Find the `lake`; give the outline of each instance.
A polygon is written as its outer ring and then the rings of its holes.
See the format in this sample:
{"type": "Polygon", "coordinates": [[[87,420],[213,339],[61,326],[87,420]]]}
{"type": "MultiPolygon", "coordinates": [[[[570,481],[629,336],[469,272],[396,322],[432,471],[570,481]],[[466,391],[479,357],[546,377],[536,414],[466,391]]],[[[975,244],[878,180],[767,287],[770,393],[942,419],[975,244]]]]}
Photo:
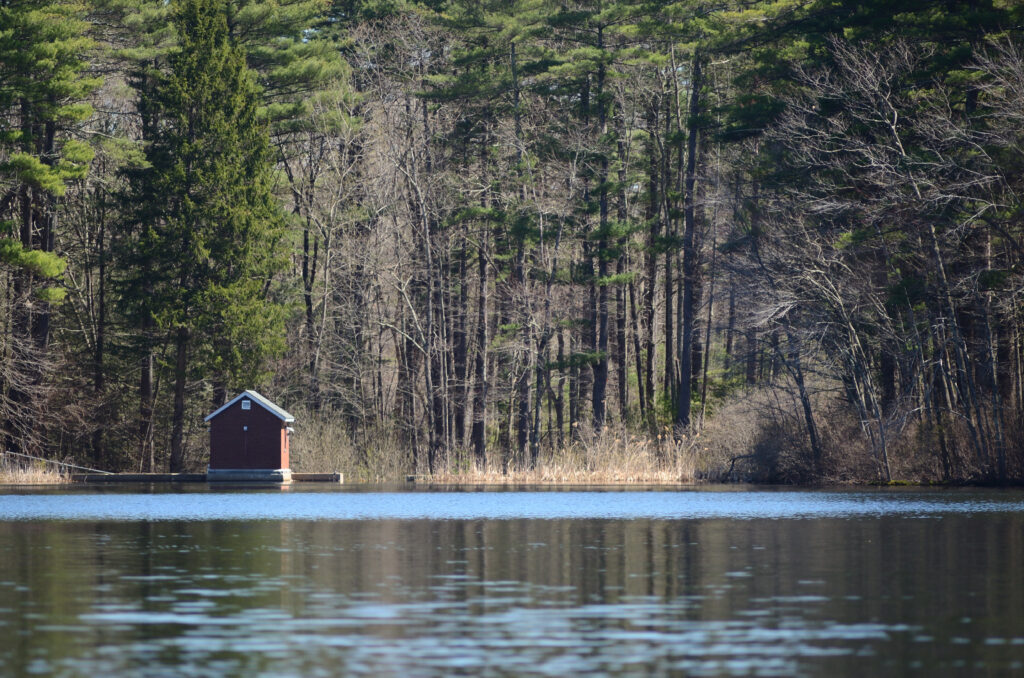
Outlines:
{"type": "Polygon", "coordinates": [[[0,490],[0,675],[117,676],[567,676],[979,676],[1024,675],[1024,493],[1016,490],[798,490],[716,487],[682,490],[403,490],[303,484],[285,488],[184,486],[84,487],[0,490]]]}

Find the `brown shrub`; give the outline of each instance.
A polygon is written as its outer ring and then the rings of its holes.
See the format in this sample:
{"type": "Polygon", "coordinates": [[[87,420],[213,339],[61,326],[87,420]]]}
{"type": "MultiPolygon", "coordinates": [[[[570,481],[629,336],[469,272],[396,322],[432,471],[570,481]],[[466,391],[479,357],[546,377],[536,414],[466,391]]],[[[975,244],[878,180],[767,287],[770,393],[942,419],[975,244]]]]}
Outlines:
{"type": "Polygon", "coordinates": [[[294,472],[344,472],[346,478],[358,482],[382,482],[402,479],[408,469],[408,453],[404,451],[394,430],[385,429],[371,430],[353,438],[341,414],[324,410],[317,412],[299,410],[293,412],[297,422],[290,444],[290,465],[294,472]]]}

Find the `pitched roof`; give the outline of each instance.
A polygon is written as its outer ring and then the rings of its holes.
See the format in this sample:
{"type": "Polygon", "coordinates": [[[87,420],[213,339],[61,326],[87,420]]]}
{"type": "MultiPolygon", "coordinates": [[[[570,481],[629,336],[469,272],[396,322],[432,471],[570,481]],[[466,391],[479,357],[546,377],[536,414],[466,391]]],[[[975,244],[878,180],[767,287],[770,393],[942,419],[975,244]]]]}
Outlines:
{"type": "Polygon", "coordinates": [[[291,422],[295,421],[293,416],[257,392],[250,390],[246,390],[212,413],[205,417],[204,421],[209,421],[241,399],[248,398],[257,403],[280,419],[285,422],[291,422]]]}

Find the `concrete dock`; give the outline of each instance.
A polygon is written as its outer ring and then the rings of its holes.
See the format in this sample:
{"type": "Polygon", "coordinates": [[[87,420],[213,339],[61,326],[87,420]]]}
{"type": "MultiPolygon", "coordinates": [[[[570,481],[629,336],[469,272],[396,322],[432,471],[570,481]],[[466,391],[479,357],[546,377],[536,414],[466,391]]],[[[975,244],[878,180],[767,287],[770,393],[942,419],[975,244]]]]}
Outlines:
{"type": "MultiPolygon", "coordinates": [[[[117,474],[73,474],[71,478],[72,482],[93,483],[164,483],[168,482],[193,483],[207,482],[207,474],[203,473],[119,473],[117,474]]],[[[344,473],[291,473],[292,482],[319,482],[344,483],[344,473]]]]}

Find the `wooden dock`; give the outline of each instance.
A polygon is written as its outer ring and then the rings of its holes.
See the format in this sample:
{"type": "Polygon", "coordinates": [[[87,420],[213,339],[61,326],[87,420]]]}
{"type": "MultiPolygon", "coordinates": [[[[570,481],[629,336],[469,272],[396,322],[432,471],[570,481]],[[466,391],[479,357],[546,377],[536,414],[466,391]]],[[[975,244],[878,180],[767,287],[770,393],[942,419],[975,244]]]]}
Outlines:
{"type": "MultiPolygon", "coordinates": [[[[73,474],[71,478],[72,482],[91,483],[199,483],[208,481],[205,473],[118,473],[116,474],[73,474]]],[[[291,473],[292,482],[317,482],[344,483],[344,473],[291,473]]]]}

